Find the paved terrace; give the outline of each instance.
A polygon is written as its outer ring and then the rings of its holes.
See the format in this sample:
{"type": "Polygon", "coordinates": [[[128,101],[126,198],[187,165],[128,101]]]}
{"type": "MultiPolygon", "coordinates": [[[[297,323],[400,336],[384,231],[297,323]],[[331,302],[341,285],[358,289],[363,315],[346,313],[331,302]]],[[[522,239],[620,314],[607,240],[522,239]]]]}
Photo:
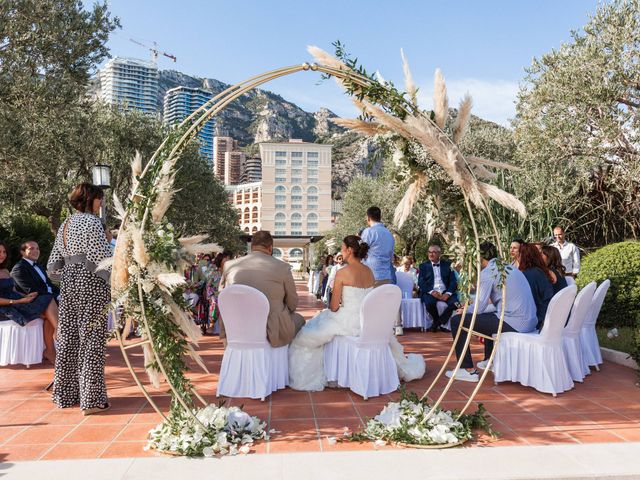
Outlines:
{"type": "MultiPolygon", "coordinates": [[[[49,366],[0,368],[0,462],[35,460],[115,458],[157,456],[158,452],[143,452],[147,431],[161,420],[133,383],[116,343],[112,342],[108,347],[107,378],[112,407],[106,414],[84,417],[77,408],[61,410],[53,406],[49,393],[42,391],[52,378],[54,370],[49,366]]],[[[595,372],[573,390],[554,398],[518,384],[506,383],[496,386],[489,380],[475,399],[486,406],[495,429],[502,434],[498,440],[482,435],[468,447],[526,445],[616,443],[640,441],[640,389],[635,387],[636,371],[606,362],[599,372],[595,372]]],[[[264,402],[249,400],[229,400],[233,404],[243,404],[248,412],[258,416],[279,432],[269,441],[256,444],[252,450],[258,454],[278,454],[292,452],[329,452],[374,450],[372,443],[334,443],[330,437],[341,437],[346,428],[352,431],[359,429],[367,419],[379,413],[385,403],[398,396],[394,394],[365,401],[347,390],[329,389],[319,393],[306,393],[286,389],[275,393],[264,402]]],[[[407,351],[423,354],[427,362],[427,376],[406,386],[420,394],[429,386],[451,343],[451,337],[446,334],[411,332],[400,338],[407,351]]],[[[192,379],[208,400],[215,401],[215,390],[223,352],[222,346],[216,337],[206,336],[201,347],[202,355],[212,374],[208,375],[193,369],[192,379]]],[[[444,407],[457,409],[463,406],[472,388],[471,384],[456,382],[444,407]]],[[[302,312],[308,319],[322,306],[299,285],[302,312]]],[[[168,409],[169,398],[166,392],[157,392],[157,399],[162,408],[168,409]]],[[[399,453],[399,447],[383,446],[380,450],[399,453]]],[[[141,371],[142,357],[141,352],[135,356],[135,363],[141,371]]],[[[482,346],[474,343],[474,349],[479,352],[482,346]]]]}

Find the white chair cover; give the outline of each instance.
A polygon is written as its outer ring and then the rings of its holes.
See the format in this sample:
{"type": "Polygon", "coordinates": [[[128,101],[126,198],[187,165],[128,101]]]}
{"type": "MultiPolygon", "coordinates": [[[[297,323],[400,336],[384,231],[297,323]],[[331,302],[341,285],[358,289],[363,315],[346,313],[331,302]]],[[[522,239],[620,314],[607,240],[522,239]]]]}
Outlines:
{"type": "Polygon", "coordinates": [[[396,285],[382,285],[368,293],[362,303],[360,314],[361,332],[359,337],[348,336],[336,337],[324,347],[324,368],[328,381],[336,381],[339,386],[349,388],[366,399],[395,391],[400,383],[396,364],[389,346],[389,342],[393,334],[393,327],[401,300],[401,291],[396,285]]]}
{"type": "Polygon", "coordinates": [[[570,276],[565,276],[565,278],[567,282],[568,286],[575,285],[576,285],[576,283],[574,277],[570,276]]]}
{"type": "MultiPolygon", "coordinates": [[[[426,318],[425,325],[425,329],[430,328],[433,324],[433,319],[429,312],[426,311],[426,308],[423,303],[423,308],[426,318]]],[[[441,315],[447,307],[447,302],[438,301],[436,305],[439,315],[441,315]]],[[[451,329],[450,320],[448,320],[446,324],[440,326],[450,331],[451,329]]]]}
{"type": "Polygon", "coordinates": [[[15,365],[20,364],[28,366],[41,363],[43,358],[43,353],[45,349],[43,330],[43,320],[39,318],[31,321],[24,327],[12,321],[4,321],[0,322],[0,366],[15,365]]]}
{"type": "Polygon", "coordinates": [[[591,307],[585,320],[581,332],[581,344],[583,352],[583,360],[587,366],[593,366],[599,371],[598,365],[603,363],[598,339],[595,328],[598,317],[608,290],[610,286],[610,282],[607,278],[597,289],[593,297],[591,307]]]}
{"type": "Polygon", "coordinates": [[[562,333],[577,291],[576,285],[566,287],[557,293],[551,300],[547,311],[543,328],[541,332],[521,333],[512,332],[502,333],[494,361],[494,372],[495,382],[508,381],[518,382],[526,386],[531,386],[542,393],[551,393],[554,397],[558,393],[570,390],[574,385],[567,366],[562,346],[562,333]]]}
{"type": "Polygon", "coordinates": [[[563,334],[563,349],[569,371],[573,380],[582,382],[585,376],[589,374],[590,370],[583,358],[581,342],[581,330],[592,303],[594,293],[596,289],[596,282],[591,282],[582,289],[578,294],[574,302],[570,315],[568,323],[564,329],[563,334]]]}
{"type": "Polygon", "coordinates": [[[397,285],[400,289],[402,293],[402,299],[400,309],[403,328],[421,328],[423,331],[426,327],[427,315],[420,298],[413,298],[413,293],[414,283],[412,275],[405,272],[398,271],[396,273],[397,285]]]}
{"type": "Polygon", "coordinates": [[[227,344],[223,357],[216,396],[242,397],[262,400],[276,390],[284,388],[288,385],[288,346],[276,348],[271,347],[267,340],[266,329],[269,306],[266,296],[254,288],[243,285],[231,285],[221,291],[218,298],[220,312],[225,325],[227,344]]]}

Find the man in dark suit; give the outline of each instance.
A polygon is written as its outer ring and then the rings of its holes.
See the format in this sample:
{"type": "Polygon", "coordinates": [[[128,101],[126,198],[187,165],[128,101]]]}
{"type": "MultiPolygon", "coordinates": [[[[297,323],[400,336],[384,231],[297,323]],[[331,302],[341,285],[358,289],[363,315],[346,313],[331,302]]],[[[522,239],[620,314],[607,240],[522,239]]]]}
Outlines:
{"type": "Polygon", "coordinates": [[[427,311],[433,319],[433,324],[430,330],[433,332],[440,330],[441,326],[446,324],[454,309],[457,302],[457,283],[455,275],[451,267],[451,263],[444,260],[440,260],[441,252],[441,248],[437,245],[430,245],[428,251],[429,260],[420,265],[419,270],[418,284],[422,301],[425,305],[427,311]],[[446,302],[447,308],[439,315],[437,307],[438,302],[446,302]]]}
{"type": "Polygon", "coordinates": [[[40,250],[38,244],[34,241],[26,241],[21,245],[20,250],[22,258],[13,268],[11,272],[11,276],[16,284],[16,289],[22,293],[26,294],[35,292],[39,294],[52,294],[57,301],[60,292],[58,287],[52,283],[46,272],[46,268],[38,264],[37,261],[40,255],[40,250]]]}

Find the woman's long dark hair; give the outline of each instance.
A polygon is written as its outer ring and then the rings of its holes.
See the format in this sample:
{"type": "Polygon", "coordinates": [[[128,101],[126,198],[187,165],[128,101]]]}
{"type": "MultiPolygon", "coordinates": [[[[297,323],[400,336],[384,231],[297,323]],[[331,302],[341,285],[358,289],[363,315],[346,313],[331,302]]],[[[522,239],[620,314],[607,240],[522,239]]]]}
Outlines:
{"type": "Polygon", "coordinates": [[[547,266],[552,269],[559,273],[560,275],[565,276],[566,272],[564,265],[562,263],[562,259],[559,250],[555,247],[548,245],[542,246],[542,251],[547,258],[547,266]]]}
{"type": "Polygon", "coordinates": [[[4,261],[0,263],[0,269],[6,269],[9,264],[9,256],[10,252],[8,247],[6,243],[2,241],[0,241],[0,246],[5,248],[6,257],[4,261]]]}
{"type": "Polygon", "coordinates": [[[530,268],[538,268],[543,271],[546,277],[553,283],[553,277],[543,258],[541,253],[535,245],[528,243],[523,243],[520,248],[520,254],[518,267],[520,271],[524,271],[530,268]]]}
{"type": "Polygon", "coordinates": [[[354,255],[361,260],[366,259],[369,249],[369,245],[365,242],[363,242],[359,236],[355,235],[349,235],[342,240],[345,246],[352,249],[354,255]]]}

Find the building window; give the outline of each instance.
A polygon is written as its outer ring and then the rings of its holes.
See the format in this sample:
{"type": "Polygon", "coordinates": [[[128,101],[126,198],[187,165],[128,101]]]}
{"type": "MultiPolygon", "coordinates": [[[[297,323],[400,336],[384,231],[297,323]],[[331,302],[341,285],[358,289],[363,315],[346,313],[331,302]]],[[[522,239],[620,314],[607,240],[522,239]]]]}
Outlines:
{"type": "Polygon", "coordinates": [[[302,215],[299,213],[293,213],[291,216],[291,235],[302,235],[302,215]]]}
{"type": "Polygon", "coordinates": [[[273,248],[272,255],[274,257],[279,259],[282,258],[282,252],[281,250],[277,248],[273,248]]]}
{"type": "Polygon", "coordinates": [[[292,203],[291,206],[292,209],[302,209],[303,207],[304,206],[300,203],[301,204],[296,204],[292,203]]]}
{"type": "Polygon", "coordinates": [[[316,210],[318,209],[318,205],[314,204],[308,204],[307,209],[310,210],[316,210]]]}
{"type": "Polygon", "coordinates": [[[317,187],[313,186],[310,186],[307,190],[307,202],[309,206],[312,205],[316,205],[318,202],[318,191],[317,187]]]}
{"type": "Polygon", "coordinates": [[[286,175],[286,168],[276,168],[275,170],[275,174],[278,175],[286,175]]]}
{"type": "Polygon", "coordinates": [[[318,152],[308,152],[307,154],[307,158],[318,158],[319,154],[318,152]]]}
{"type": "Polygon", "coordinates": [[[313,160],[309,159],[307,162],[307,166],[310,168],[317,168],[318,166],[318,160],[313,160]]]}
{"type": "Polygon", "coordinates": [[[287,163],[286,159],[276,159],[275,163],[277,167],[278,166],[282,166],[287,164],[287,163]]]}
{"type": "Polygon", "coordinates": [[[276,151],[275,154],[276,157],[286,157],[286,151],[276,151]]]}
{"type": "MultiPolygon", "coordinates": [[[[285,230],[286,228],[286,215],[283,213],[277,213],[275,216],[275,230],[280,231],[285,230]]],[[[281,233],[279,234],[283,234],[285,233],[281,233]]]]}
{"type": "Polygon", "coordinates": [[[254,226],[251,231],[252,234],[255,234],[257,232],[257,228],[258,227],[254,226]]]}
{"type": "Polygon", "coordinates": [[[244,210],[244,215],[243,217],[244,223],[249,223],[250,221],[250,212],[248,207],[247,206],[244,210]]]}
{"type": "Polygon", "coordinates": [[[249,227],[245,227],[244,230],[244,232],[248,234],[249,232],[249,227]]]}
{"type": "Polygon", "coordinates": [[[302,174],[302,169],[301,169],[296,168],[291,170],[291,175],[294,176],[301,176],[302,174]]]}
{"type": "Polygon", "coordinates": [[[303,255],[303,253],[302,249],[298,248],[294,248],[289,250],[289,258],[294,259],[302,259],[303,255]]]}
{"type": "Polygon", "coordinates": [[[275,182],[284,183],[286,182],[286,177],[276,177],[275,180],[275,182]]]}
{"type": "Polygon", "coordinates": [[[303,152],[292,152],[291,155],[292,158],[302,158],[303,156],[303,152]]]}
{"type": "Polygon", "coordinates": [[[303,165],[303,161],[302,159],[298,159],[296,160],[292,160],[292,166],[301,166],[303,165]]]}
{"type": "Polygon", "coordinates": [[[291,181],[292,184],[301,184],[302,182],[302,178],[292,178],[291,181]]]}
{"type": "Polygon", "coordinates": [[[280,185],[276,187],[275,190],[276,195],[279,195],[286,194],[286,187],[280,185]]]}
{"type": "Polygon", "coordinates": [[[255,205],[252,210],[252,222],[254,223],[258,222],[258,209],[255,205]]]}

